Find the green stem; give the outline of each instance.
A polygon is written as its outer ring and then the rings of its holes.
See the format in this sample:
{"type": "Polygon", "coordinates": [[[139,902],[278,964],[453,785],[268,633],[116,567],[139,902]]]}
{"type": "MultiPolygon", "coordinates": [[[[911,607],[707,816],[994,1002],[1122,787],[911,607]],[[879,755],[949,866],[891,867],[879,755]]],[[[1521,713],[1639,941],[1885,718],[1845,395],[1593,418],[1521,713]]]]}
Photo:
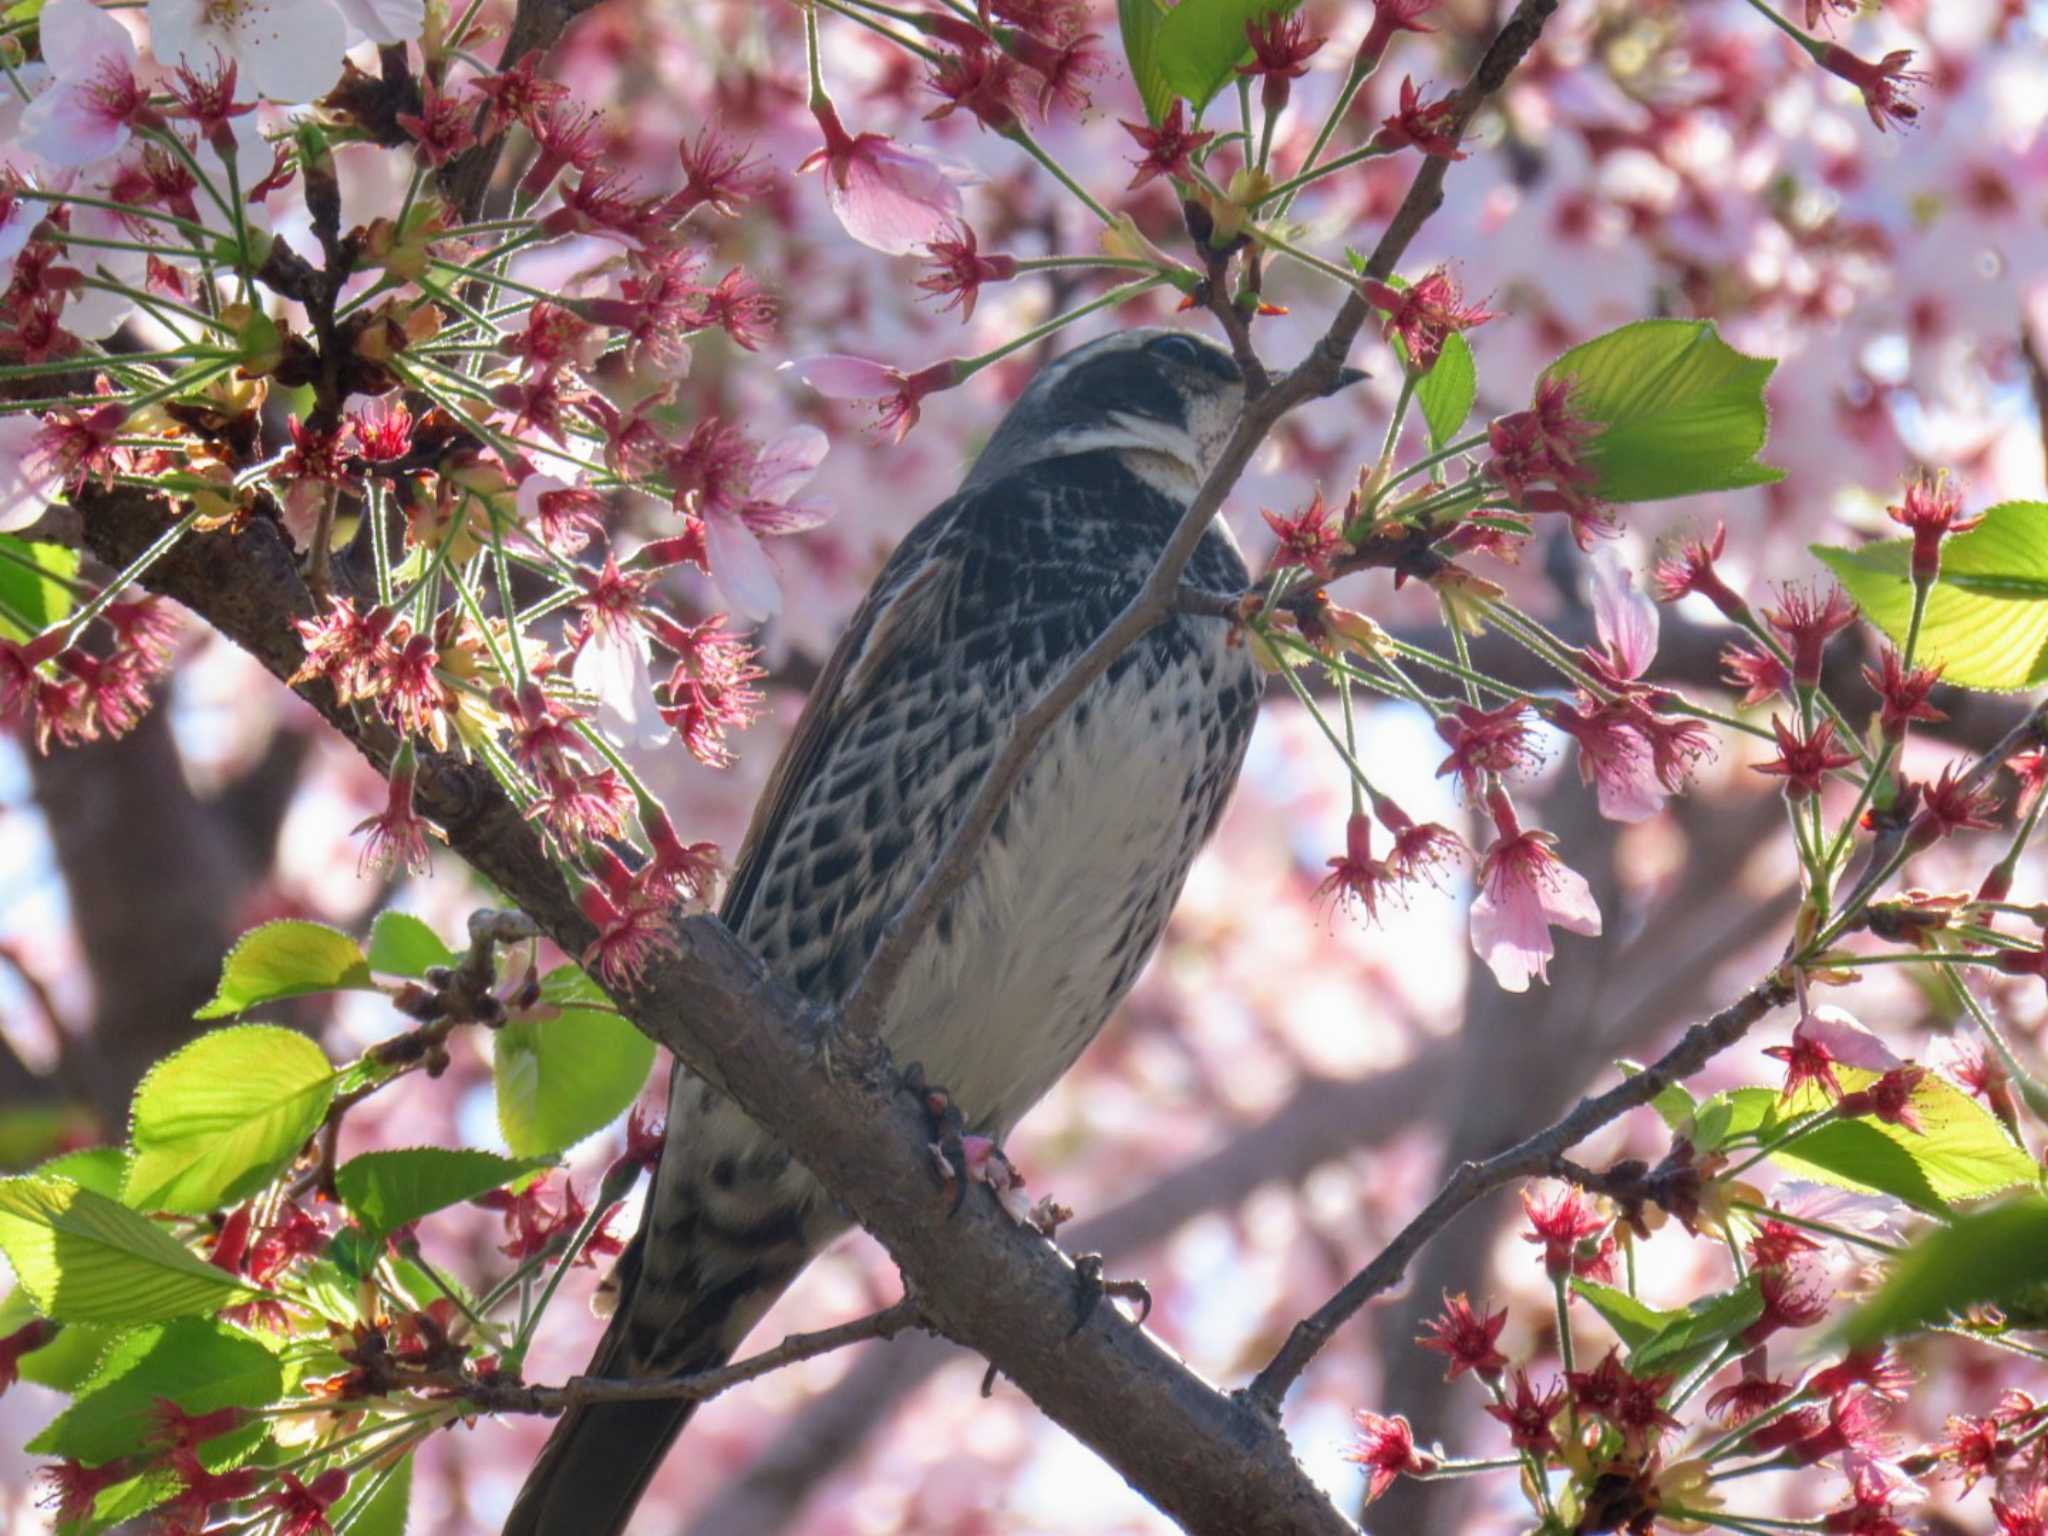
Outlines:
{"type": "MultiPolygon", "coordinates": [[[[1303,172],[1294,179],[1299,182],[1313,172],[1358,92],[1376,69],[1380,61],[1380,55],[1376,54],[1371,57],[1356,59],[1336,100],[1320,126],[1304,164],[1303,172]]],[[[1295,193],[1290,190],[1275,217],[1284,217],[1291,206],[1295,193]]]]}
{"type": "Polygon", "coordinates": [[[1775,1221],[1779,1221],[1878,1252],[1895,1255],[1906,1251],[1904,1247],[1807,1217],[1795,1215],[1769,1206],[1743,1201],[1735,1201],[1735,1208],[1775,1221]]]}
{"type": "Polygon", "coordinates": [[[1042,166],[1105,225],[1114,225],[1116,221],[1113,215],[1095,198],[1047,151],[1020,124],[1004,132],[1002,136],[1014,142],[1042,166]]]}
{"type": "Polygon", "coordinates": [[[1073,309],[1033,327],[990,351],[961,361],[955,383],[963,382],[997,361],[1030,346],[1090,313],[1121,304],[1166,281],[1164,276],[1155,273],[1138,281],[1121,285],[1073,309]]]}
{"type": "Polygon", "coordinates": [[[66,623],[62,649],[74,644],[86,627],[110,606],[128,586],[138,581],[153,565],[167,554],[203,516],[203,505],[195,505],[116,574],[96,596],[78,609],[66,623]]]}
{"type": "Polygon", "coordinates": [[[1255,210],[1275,197],[1284,197],[1286,201],[1278,211],[1278,216],[1284,216],[1293,199],[1302,189],[1337,172],[1370,159],[1384,157],[1398,151],[1367,144],[1276,185],[1249,207],[1255,210]]]}

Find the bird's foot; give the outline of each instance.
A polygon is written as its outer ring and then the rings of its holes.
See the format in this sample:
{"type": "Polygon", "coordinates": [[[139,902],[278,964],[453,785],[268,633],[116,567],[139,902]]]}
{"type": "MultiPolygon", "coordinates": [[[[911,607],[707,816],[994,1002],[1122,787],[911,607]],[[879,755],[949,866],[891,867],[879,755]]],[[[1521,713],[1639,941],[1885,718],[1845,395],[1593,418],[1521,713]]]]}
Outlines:
{"type": "Polygon", "coordinates": [[[1085,1326],[1104,1297],[1133,1302],[1137,1307],[1136,1322],[1142,1325],[1149,1317],[1152,1301],[1148,1286],[1141,1280],[1115,1280],[1104,1278],[1105,1261],[1100,1253],[1078,1255],[1074,1261],[1076,1272],[1076,1318],[1068,1337],[1079,1333],[1085,1326]]]}
{"type": "Polygon", "coordinates": [[[932,1135],[930,1149],[937,1177],[954,1192],[948,1218],[959,1211],[970,1183],[987,1184],[1005,1213],[1021,1224],[1032,1222],[1033,1208],[1023,1190],[1025,1178],[992,1138],[969,1132],[962,1112],[947,1091],[928,1083],[920,1063],[912,1063],[904,1070],[904,1085],[920,1097],[932,1135]]]}
{"type": "Polygon", "coordinates": [[[970,1177],[965,1118],[947,1090],[928,1083],[921,1062],[911,1062],[902,1071],[903,1086],[918,1098],[926,1117],[935,1172],[941,1184],[952,1188],[954,1196],[949,1216],[957,1212],[963,1200],[970,1177]]]}

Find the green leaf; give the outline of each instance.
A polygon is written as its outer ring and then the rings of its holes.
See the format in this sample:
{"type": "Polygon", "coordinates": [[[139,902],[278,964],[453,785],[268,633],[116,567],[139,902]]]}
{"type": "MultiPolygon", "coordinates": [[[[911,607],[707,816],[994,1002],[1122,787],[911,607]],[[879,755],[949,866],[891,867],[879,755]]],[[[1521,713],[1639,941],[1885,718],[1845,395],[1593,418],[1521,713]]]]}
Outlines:
{"type": "MultiPolygon", "coordinates": [[[[1930,590],[1915,661],[1942,664],[1944,683],[2003,692],[2037,686],[2048,680],[2048,502],[2007,502],[1988,509],[1979,525],[1944,542],[1939,578],[1930,590]]],[[[1898,539],[1851,550],[1815,545],[1813,549],[1874,624],[1903,646],[1914,602],[1910,573],[1911,539],[1898,539]]]]}
{"type": "Polygon", "coordinates": [[[419,977],[432,967],[453,965],[456,957],[428,924],[413,915],[398,911],[384,911],[373,922],[367,956],[368,969],[379,974],[419,977]]]}
{"type": "Polygon", "coordinates": [[[1249,58],[1251,52],[1246,33],[1246,23],[1271,13],[1292,11],[1301,0],[1180,0],[1157,27],[1157,54],[1159,67],[1173,92],[1191,102],[1197,119],[1217,93],[1230,81],[1238,65],[1249,58]]]}
{"type": "Polygon", "coordinates": [[[44,1315],[63,1322],[141,1324],[208,1312],[249,1299],[255,1292],[193,1254],[145,1217],[72,1181],[39,1175],[0,1180],[0,1251],[5,1251],[21,1286],[44,1315]]]}
{"type": "Polygon", "coordinates": [[[347,989],[373,989],[369,967],[359,946],[347,935],[327,925],[301,920],[283,920],[264,924],[242,936],[227,957],[216,994],[194,1017],[204,1020],[232,1016],[263,1003],[291,997],[347,989]]]}
{"type": "Polygon", "coordinates": [[[0,638],[20,642],[69,616],[73,606],[70,590],[61,581],[75,577],[82,561],[79,552],[60,545],[26,540],[13,535],[0,534],[0,638]]]}
{"type": "Polygon", "coordinates": [[[1784,472],[1755,461],[1768,433],[1768,414],[1762,393],[1776,362],[1742,355],[1723,342],[1710,322],[1658,319],[1630,324],[1570,350],[1544,371],[1544,380],[1574,379],[1570,400],[1573,413],[1601,425],[1603,430],[1584,444],[1582,457],[1600,476],[1593,492],[1604,500],[1627,503],[1774,483],[1784,472]]]}
{"type": "Polygon", "coordinates": [[[330,1524],[336,1536],[404,1536],[408,1516],[413,1458],[409,1454],[387,1473],[359,1476],[331,1513],[330,1524]]]}
{"type": "Polygon", "coordinates": [[[2048,1199],[2035,1195],[1959,1217],[1949,1225],[1934,1227],[1894,1263],[1883,1287],[1850,1317],[1845,1332],[1850,1347],[1861,1347],[1933,1323],[1978,1304],[1995,1304],[2030,1291],[2048,1280],[2048,1199]]]}
{"type": "Polygon", "coordinates": [[[120,1199],[130,1153],[125,1147],[99,1146],[79,1149],[50,1159],[33,1170],[37,1175],[66,1179],[94,1192],[112,1199],[120,1199]]]}
{"type": "Polygon", "coordinates": [[[156,1065],[137,1089],[131,1114],[132,1157],[123,1198],[136,1209],[203,1213],[260,1189],[287,1166],[319,1125],[333,1095],[337,1073],[319,1046],[301,1034],[274,1025],[244,1025],[210,1032],[156,1065]]]}
{"type": "Polygon", "coordinates": [[[1728,1292],[1697,1300],[1644,1341],[1631,1347],[1628,1365],[1637,1376],[1689,1371],[1711,1352],[1746,1329],[1762,1315],[1763,1303],[1759,1284],[1753,1275],[1728,1292]]]}
{"type": "Polygon", "coordinates": [[[1174,99],[1174,92],[1161,66],[1159,50],[1159,34],[1169,11],[1159,0],[1118,0],[1118,17],[1126,58],[1149,120],[1155,125],[1164,118],[1174,99]]]}
{"type": "Polygon", "coordinates": [[[368,1232],[380,1238],[409,1222],[500,1187],[547,1162],[538,1159],[513,1160],[482,1151],[418,1148],[364,1153],[344,1164],[336,1173],[336,1189],[344,1203],[368,1232]]]}
{"type": "Polygon", "coordinates": [[[1632,1351],[1683,1319],[1686,1314],[1657,1310],[1616,1288],[1574,1277],[1571,1283],[1573,1292],[1588,1302],[1609,1325],[1627,1348],[1632,1351]]]}
{"type": "Polygon", "coordinates": [[[509,1022],[492,1036],[500,1131],[515,1155],[549,1157],[608,1124],[630,1106],[646,1082],[656,1054],[653,1041],[610,1008],[601,990],[574,966],[563,966],[542,979],[542,1005],[509,1022]]]}
{"type": "MultiPolygon", "coordinates": [[[[1683,1084],[1674,1082],[1666,1085],[1650,1102],[1670,1130],[1683,1133],[1693,1128],[1699,1104],[1683,1084]]],[[[1623,1058],[1615,1064],[1625,1078],[1632,1078],[1641,1074],[1644,1069],[1641,1063],[1623,1058]]]]}
{"type": "MultiPolygon", "coordinates": [[[[1771,1155],[1786,1171],[1852,1190],[1887,1192],[1923,1211],[1944,1215],[1953,1203],[1982,1199],[2039,1180],[2040,1169],[1993,1115],[1944,1078],[1930,1072],[1916,1087],[1910,1106],[1925,1127],[1923,1134],[1869,1118],[1828,1122],[1771,1155]]],[[[1851,1093],[1875,1080],[1876,1074],[1849,1069],[1837,1069],[1844,1087],[1851,1093]]],[[[1804,1098],[1792,1107],[1809,1107],[1804,1098]]]]}
{"type": "Polygon", "coordinates": [[[277,1357],[250,1335],[211,1319],[185,1318],[128,1333],[113,1344],[90,1379],[82,1384],[75,1401],[25,1447],[34,1453],[96,1465],[141,1450],[150,1433],[154,1402],[167,1398],[189,1413],[203,1414],[227,1407],[260,1407],[277,1399],[283,1392],[283,1374],[277,1357]]]}
{"type": "Polygon", "coordinates": [[[1442,448],[1454,439],[1470,413],[1476,398],[1476,369],[1471,348],[1462,335],[1454,332],[1447,337],[1436,363],[1416,386],[1415,399],[1423,412],[1433,450],[1442,448]]]}

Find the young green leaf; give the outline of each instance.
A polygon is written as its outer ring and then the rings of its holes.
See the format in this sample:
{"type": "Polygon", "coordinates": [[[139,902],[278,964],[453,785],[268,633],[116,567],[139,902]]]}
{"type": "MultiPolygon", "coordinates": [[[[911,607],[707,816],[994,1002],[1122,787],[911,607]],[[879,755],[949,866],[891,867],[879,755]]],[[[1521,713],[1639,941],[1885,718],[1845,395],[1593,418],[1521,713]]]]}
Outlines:
{"type": "Polygon", "coordinates": [[[500,1187],[547,1163],[536,1159],[512,1160],[483,1151],[464,1149],[416,1148],[365,1153],[349,1160],[336,1172],[336,1192],[367,1233],[380,1238],[409,1222],[500,1187]]]}
{"type": "Polygon", "coordinates": [[[1442,449],[1458,435],[1476,400],[1476,369],[1471,348],[1462,335],[1454,332],[1447,337],[1434,367],[1416,384],[1415,399],[1424,416],[1433,450],[1442,449]]]}
{"type": "Polygon", "coordinates": [[[326,925],[302,920],[282,920],[264,924],[242,936],[228,955],[215,996],[194,1015],[201,1020],[229,1017],[269,1001],[339,990],[372,989],[371,972],[361,948],[347,935],[326,925]]]}
{"type": "Polygon", "coordinates": [[[80,1386],[75,1401],[25,1447],[31,1452],[93,1465],[141,1451],[152,1432],[156,1399],[167,1399],[193,1416],[228,1407],[259,1407],[274,1401],[283,1391],[283,1374],[278,1358],[252,1336],[211,1319],[185,1318],[126,1333],[109,1348],[93,1375],[80,1386]]]}
{"type": "Polygon", "coordinates": [[[47,1160],[32,1170],[39,1175],[67,1179],[111,1199],[119,1199],[125,1180],[130,1153],[125,1147],[100,1146],[79,1149],[47,1160]]]}
{"type": "Polygon", "coordinates": [[[499,1128],[512,1152],[527,1157],[550,1157],[606,1125],[631,1106],[652,1069],[655,1043],[609,1007],[602,992],[574,966],[564,966],[542,979],[542,1005],[505,1025],[493,1035],[499,1128]]]}
{"type": "MultiPolygon", "coordinates": [[[[1672,1131],[1684,1133],[1692,1129],[1699,1106],[1697,1100],[1682,1083],[1668,1083],[1652,1100],[1651,1104],[1672,1131]]],[[[1615,1063],[1626,1079],[1638,1076],[1644,1069],[1640,1063],[1629,1059],[1623,1059],[1615,1063]]]]}
{"type": "Polygon", "coordinates": [[[1722,341],[1711,322],[1657,319],[1630,324],[1570,350],[1547,368],[1542,378],[1574,380],[1569,403],[1574,414],[1603,428],[1583,445],[1582,459],[1599,474],[1593,493],[1603,500],[1628,503],[1774,483],[1784,472],[1755,460],[1767,437],[1768,413],[1762,393],[1776,362],[1742,355],[1722,341]]]}
{"type": "Polygon", "coordinates": [[[368,968],[377,974],[418,977],[432,967],[453,965],[456,957],[428,924],[411,914],[393,910],[379,913],[372,926],[367,955],[368,968]]]}
{"type": "Polygon", "coordinates": [[[1169,12],[1161,0],[1118,0],[1118,17],[1125,54],[1148,119],[1155,124],[1162,120],[1174,100],[1174,92],[1161,67],[1159,49],[1159,33],[1169,12]]]}
{"type": "MultiPolygon", "coordinates": [[[[1924,1129],[1918,1132],[1869,1118],[1830,1122],[1798,1138],[1772,1156],[1787,1171],[1846,1188],[1889,1193],[1923,1211],[1945,1214],[1953,1203],[1983,1199],[2035,1181],[2040,1169],[1990,1112],[1946,1080],[1930,1072],[1916,1087],[1909,1103],[1924,1129]]],[[[1838,1068],[1840,1080],[1851,1093],[1873,1081],[1875,1074],[1838,1068]]]]}
{"type": "Polygon", "coordinates": [[[1707,1354],[1744,1331],[1763,1314],[1761,1288],[1753,1275],[1729,1291],[1696,1300],[1647,1339],[1631,1347],[1628,1363],[1631,1371],[1638,1376],[1688,1371],[1704,1360],[1707,1354]]]}
{"type": "Polygon", "coordinates": [[[28,541],[13,535],[0,534],[0,638],[20,642],[27,640],[30,635],[66,618],[72,609],[71,591],[61,582],[75,577],[82,559],[78,551],[57,544],[28,541]]]}
{"type": "Polygon", "coordinates": [[[21,1286],[42,1313],[58,1321],[136,1325],[213,1311],[251,1298],[256,1293],[219,1269],[205,1263],[141,1214],[68,1180],[36,1175],[0,1180],[0,1251],[5,1251],[21,1286]]]}
{"type": "Polygon", "coordinates": [[[1245,24],[1271,13],[1293,11],[1302,0],[1183,0],[1163,17],[1157,33],[1158,64],[1172,92],[1189,100],[1197,118],[1221,89],[1231,80],[1238,65],[1251,55],[1245,24]]]}
{"type": "MultiPolygon", "coordinates": [[[[2037,686],[2048,679],[2048,502],[2006,502],[1988,509],[1978,526],[1943,543],[1940,576],[1929,592],[1915,661],[1943,666],[1943,682],[1984,690],[2007,691],[2037,686]]],[[[1914,595],[1910,575],[1911,539],[1898,539],[1851,550],[1817,545],[1811,547],[1874,624],[1902,646],[1909,627],[1914,595]]]]}
{"type": "Polygon", "coordinates": [[[1685,1320],[1685,1313],[1657,1310],[1616,1288],[1574,1277],[1571,1283],[1572,1291],[1590,1304],[1615,1332],[1625,1347],[1633,1350],[1656,1337],[1666,1329],[1685,1320]]]}
{"type": "Polygon", "coordinates": [[[333,1094],[337,1073],[319,1046],[294,1031],[267,1025],[245,1025],[209,1032],[156,1065],[137,1089],[130,1118],[134,1155],[128,1169],[123,1199],[135,1209],[202,1212],[251,1194],[285,1168],[320,1124],[333,1094]]]}
{"type": "Polygon", "coordinates": [[[1884,1286],[1849,1318],[1845,1332],[1850,1347],[1861,1348],[1941,1320],[1975,1305],[2004,1302],[2048,1283],[2048,1200],[2036,1193],[1996,1207],[1961,1216],[1950,1225],[1934,1227],[1894,1263],[1884,1286]]]}

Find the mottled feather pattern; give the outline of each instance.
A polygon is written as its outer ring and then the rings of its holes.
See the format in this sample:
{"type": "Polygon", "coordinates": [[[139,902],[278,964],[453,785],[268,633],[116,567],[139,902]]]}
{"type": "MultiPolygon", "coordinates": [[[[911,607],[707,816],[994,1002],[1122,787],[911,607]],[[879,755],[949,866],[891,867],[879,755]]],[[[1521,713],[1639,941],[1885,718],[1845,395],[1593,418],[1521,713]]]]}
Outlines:
{"type": "MultiPolygon", "coordinates": [[[[1097,341],[1044,368],[993,437],[960,492],[922,519],[885,566],[823,670],[741,845],[722,918],[780,978],[824,1004],[842,998],[960,820],[1017,718],[1126,608],[1156,564],[1243,396],[1228,353],[1180,333],[1131,331],[1097,341]]],[[[1196,851],[1212,830],[1240,766],[1257,708],[1259,673],[1224,621],[1175,614],[1125,651],[1050,731],[1008,800],[970,876],[911,956],[889,1002],[882,1031],[893,1055],[951,1093],[973,1128],[1001,1139],[1095,1037],[1156,945],[1196,851]]],[[[828,1193],[738,1107],[678,1066],[672,1076],[667,1140],[640,1229],[607,1286],[617,1307],[591,1372],[611,1376],[689,1373],[722,1363],[805,1264],[848,1225],[828,1193]]],[[[506,1526],[516,1536],[576,1536],[621,1530],[692,1405],[657,1401],[576,1410],[557,1428],[506,1526]]],[[[1216,594],[1241,592],[1248,573],[1221,523],[1207,531],[1183,579],[1216,594]]]]}
{"type": "MultiPolygon", "coordinates": [[[[889,626],[889,602],[907,583],[885,570],[876,603],[841,645],[855,657],[875,631],[889,647],[887,662],[847,668],[817,727],[823,741],[744,857],[722,916],[772,970],[821,1002],[842,997],[960,817],[1015,717],[1120,613],[1147,576],[1182,510],[1104,451],[1046,463],[940,506],[891,562],[904,569],[958,568],[931,613],[889,626]]],[[[1259,681],[1248,654],[1217,620],[1176,617],[1149,633],[1079,700],[1014,792],[975,874],[906,968],[884,1029],[891,1051],[949,1089],[975,1127],[1002,1136],[1079,1054],[1135,980],[1236,775],[1255,711],[1259,681]]],[[[641,1289],[690,1296],[715,1272],[772,1269],[844,1226],[822,1191],[739,1111],[679,1069],[671,1092],[672,1125],[698,1122],[684,1138],[671,1134],[649,1221],[664,1232],[692,1224],[699,1241],[659,1246],[689,1260],[690,1276],[640,1269],[641,1289]],[[751,1228],[749,1212],[801,1209],[802,1232],[785,1220],[751,1228]]],[[[631,1354],[640,1370],[664,1367],[664,1336],[690,1333],[650,1295],[632,1298],[631,1354]]],[[[1187,579],[1213,592],[1241,591],[1247,572],[1220,527],[1202,542],[1187,579]]]]}

